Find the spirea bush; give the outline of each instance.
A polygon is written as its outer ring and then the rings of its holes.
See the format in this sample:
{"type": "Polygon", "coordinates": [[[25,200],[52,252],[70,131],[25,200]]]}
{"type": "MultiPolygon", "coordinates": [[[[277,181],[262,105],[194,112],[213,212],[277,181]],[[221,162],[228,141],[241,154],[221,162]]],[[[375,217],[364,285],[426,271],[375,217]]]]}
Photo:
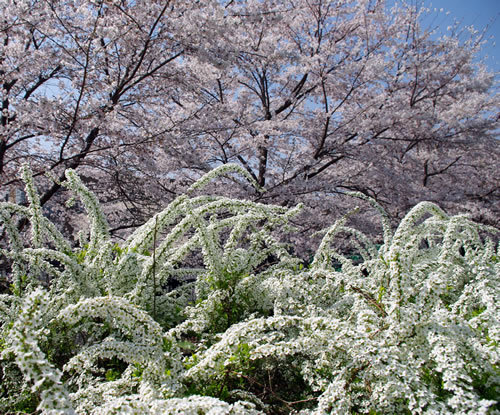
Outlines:
{"type": "Polygon", "coordinates": [[[382,207],[367,199],[382,215],[383,244],[375,245],[361,233],[346,226],[350,213],[327,229],[310,265],[291,255],[292,248],[280,242],[279,233],[294,232],[287,223],[301,210],[201,194],[202,187],[222,174],[237,173],[253,181],[244,170],[232,164],[213,170],[118,245],[112,238],[97,200],[72,170],[67,171],[65,184],[80,199],[88,214],[88,232],[81,232],[78,244],[70,243],[43,214],[30,170],[26,166],[22,171],[29,206],[0,203],[0,218],[4,239],[0,250],[10,288],[0,296],[0,411],[51,414],[324,414],[500,414],[499,340],[500,265],[495,238],[498,231],[473,223],[464,216],[449,216],[437,206],[425,201],[412,209],[394,232],[382,207]],[[334,239],[338,233],[347,234],[361,259],[355,261],[335,249],[334,239]]]}

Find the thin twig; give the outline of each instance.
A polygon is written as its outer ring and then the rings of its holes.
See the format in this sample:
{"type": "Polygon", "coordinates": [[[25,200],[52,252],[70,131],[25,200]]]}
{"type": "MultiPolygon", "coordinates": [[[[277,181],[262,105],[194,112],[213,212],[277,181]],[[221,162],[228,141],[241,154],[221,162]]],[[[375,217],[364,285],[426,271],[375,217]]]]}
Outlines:
{"type": "Polygon", "coordinates": [[[351,286],[350,288],[354,291],[362,295],[367,301],[378,309],[381,313],[383,317],[387,317],[387,313],[384,309],[381,304],[376,301],[371,295],[365,292],[361,289],[360,288],[355,286],[351,286]]]}

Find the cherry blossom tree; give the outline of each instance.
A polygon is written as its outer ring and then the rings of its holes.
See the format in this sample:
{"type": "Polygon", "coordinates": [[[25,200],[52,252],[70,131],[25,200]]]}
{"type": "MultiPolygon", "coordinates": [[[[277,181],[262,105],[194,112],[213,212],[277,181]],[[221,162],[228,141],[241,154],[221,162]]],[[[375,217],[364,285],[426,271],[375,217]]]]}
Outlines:
{"type": "MultiPolygon", "coordinates": [[[[263,11],[261,3],[244,2],[244,12],[239,12],[232,40],[238,52],[235,71],[216,71],[211,86],[197,91],[208,104],[202,115],[192,120],[185,132],[207,164],[232,161],[241,163],[268,192],[262,198],[280,203],[293,204],[297,198],[308,199],[309,206],[320,205],[326,213],[341,202],[337,195],[347,190],[357,190],[376,198],[397,217],[421,199],[439,200],[451,209],[468,202],[490,220],[496,215],[485,210],[489,201],[498,200],[498,142],[491,135],[498,121],[498,96],[493,94],[494,80],[474,59],[483,39],[451,27],[450,35],[437,38],[420,26],[420,12],[409,6],[396,6],[388,13],[383,2],[286,2],[268,3],[269,10],[263,11]]],[[[205,70],[193,85],[206,85],[205,70]]]]}
{"type": "MultiPolygon", "coordinates": [[[[20,162],[28,161],[37,174],[50,173],[55,179],[53,183],[49,183],[41,198],[42,205],[46,203],[60,190],[64,172],[68,168],[80,168],[93,178],[105,171],[114,178],[115,187],[119,195],[121,180],[118,169],[113,168],[123,156],[130,159],[124,168],[144,169],[147,152],[153,151],[161,141],[161,136],[178,122],[173,118],[156,123],[158,116],[155,112],[177,88],[181,74],[178,62],[183,55],[187,44],[176,34],[182,32],[184,9],[180,2],[96,2],[29,1],[25,2],[2,2],[2,47],[0,55],[2,91],[2,105],[0,163],[3,185],[12,184],[20,162]]],[[[179,110],[172,116],[181,119],[190,116],[179,110]]]]}
{"type": "Polygon", "coordinates": [[[420,24],[424,11],[400,2],[390,9],[384,1],[262,0],[154,1],[42,1],[2,2],[0,73],[2,87],[0,166],[3,187],[14,184],[20,164],[28,160],[37,177],[50,172],[40,203],[45,204],[59,194],[65,170],[75,168],[108,207],[115,229],[140,224],[157,206],[166,204],[204,173],[221,164],[239,163],[267,192],[259,193],[233,178],[225,191],[230,195],[291,206],[302,200],[308,206],[298,224],[316,229],[330,222],[335,212],[353,205],[343,194],[350,190],[360,191],[380,202],[396,220],[421,199],[437,201],[451,212],[465,209],[481,220],[492,224],[498,216],[498,141],[494,136],[498,125],[498,99],[494,77],[475,59],[483,41],[483,34],[456,26],[440,37],[420,24]]]}

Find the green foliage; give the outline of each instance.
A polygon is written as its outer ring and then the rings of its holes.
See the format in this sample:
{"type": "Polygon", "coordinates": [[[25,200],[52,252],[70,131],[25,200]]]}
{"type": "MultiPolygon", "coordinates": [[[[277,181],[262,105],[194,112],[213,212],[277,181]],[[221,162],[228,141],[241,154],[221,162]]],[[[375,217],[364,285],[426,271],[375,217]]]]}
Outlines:
{"type": "Polygon", "coordinates": [[[242,170],[230,164],[210,173],[118,245],[112,238],[96,198],[88,191],[74,172],[68,171],[66,185],[81,198],[89,217],[90,233],[74,248],[43,215],[29,169],[23,171],[30,203],[26,208],[7,203],[0,204],[0,218],[9,240],[0,253],[10,264],[11,293],[0,295],[0,408],[2,412],[102,414],[129,411],[133,413],[203,413],[211,408],[233,413],[370,414],[415,413],[493,413],[498,409],[499,379],[498,362],[500,282],[497,247],[481,234],[498,232],[473,223],[463,216],[449,217],[434,204],[424,202],[413,208],[393,233],[383,210],[374,201],[367,201],[383,215],[384,243],[376,246],[360,232],[346,226],[349,213],[327,230],[309,266],[291,255],[278,236],[298,210],[221,197],[196,195],[203,185],[220,175],[242,170]],[[352,235],[353,248],[347,256],[336,250],[332,242],[339,231],[352,235]],[[13,226],[15,218],[26,218],[31,226],[26,234],[13,226]]]}

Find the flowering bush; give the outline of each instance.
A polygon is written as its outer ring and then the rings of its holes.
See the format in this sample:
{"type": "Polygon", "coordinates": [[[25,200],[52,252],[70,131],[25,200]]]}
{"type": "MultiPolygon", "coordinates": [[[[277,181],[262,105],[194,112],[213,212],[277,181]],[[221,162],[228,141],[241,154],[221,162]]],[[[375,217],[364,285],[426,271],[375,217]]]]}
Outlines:
{"type": "Polygon", "coordinates": [[[495,235],[498,231],[472,222],[464,216],[449,216],[433,203],[423,202],[410,211],[393,233],[383,209],[371,200],[367,200],[382,214],[383,244],[376,247],[363,234],[346,226],[349,214],[327,229],[310,265],[291,255],[287,246],[279,242],[279,232],[290,231],[288,220],[300,210],[197,193],[205,184],[223,174],[237,172],[252,180],[245,170],[231,164],[212,171],[118,245],[112,239],[97,200],[72,170],[67,171],[65,184],[80,198],[88,214],[88,233],[80,233],[80,243],[74,248],[43,214],[29,168],[22,169],[29,206],[0,203],[0,220],[6,241],[0,252],[9,269],[10,291],[0,296],[0,411],[21,411],[48,414],[156,414],[256,414],[260,413],[343,414],[439,414],[444,413],[499,414],[500,381],[498,344],[500,340],[499,308],[500,266],[497,246],[483,235],[495,235]],[[332,242],[339,232],[348,233],[362,261],[355,261],[336,251],[332,242]],[[17,221],[25,219],[30,225],[28,238],[20,229],[17,221]]]}

